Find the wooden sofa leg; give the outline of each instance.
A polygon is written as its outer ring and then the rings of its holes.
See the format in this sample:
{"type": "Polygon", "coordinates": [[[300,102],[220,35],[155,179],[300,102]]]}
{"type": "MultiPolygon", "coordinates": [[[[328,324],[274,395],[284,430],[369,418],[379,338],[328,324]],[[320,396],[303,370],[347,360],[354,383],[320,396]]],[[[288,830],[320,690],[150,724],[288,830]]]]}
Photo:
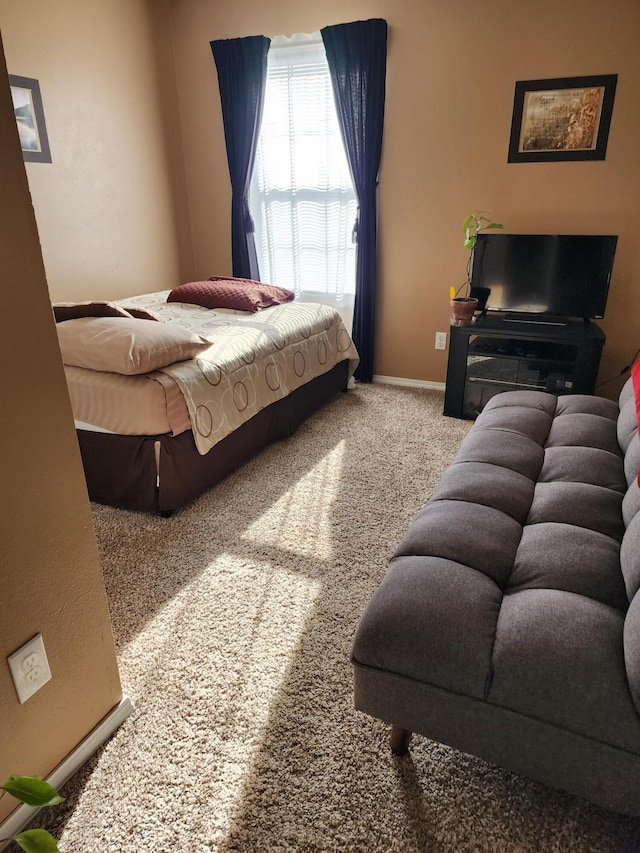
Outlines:
{"type": "Polygon", "coordinates": [[[413,733],[396,725],[392,725],[390,737],[391,749],[394,754],[399,756],[403,756],[407,754],[410,741],[413,733]]]}

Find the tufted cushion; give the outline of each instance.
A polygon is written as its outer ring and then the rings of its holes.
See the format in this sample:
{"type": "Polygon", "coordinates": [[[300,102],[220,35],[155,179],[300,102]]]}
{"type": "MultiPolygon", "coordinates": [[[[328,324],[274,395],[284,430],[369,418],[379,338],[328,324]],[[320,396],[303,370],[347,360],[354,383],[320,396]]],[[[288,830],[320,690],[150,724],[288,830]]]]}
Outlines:
{"type": "Polygon", "coordinates": [[[634,479],[629,487],[623,499],[622,508],[624,525],[628,528],[634,516],[640,512],[640,485],[637,479],[634,479]]]}
{"type": "Polygon", "coordinates": [[[527,437],[516,432],[507,432],[497,429],[479,427],[472,429],[462,443],[454,461],[477,462],[483,462],[510,470],[519,473],[533,481],[536,480],[544,459],[544,452],[540,444],[527,437]]]}
{"type": "Polygon", "coordinates": [[[433,500],[453,500],[470,502],[494,508],[523,524],[527,516],[533,495],[534,485],[532,480],[523,474],[488,462],[462,460],[450,465],[442,476],[438,487],[433,496],[433,500]]]}
{"type": "Polygon", "coordinates": [[[636,710],[640,715],[640,595],[636,594],[631,603],[624,624],[624,651],[626,672],[630,691],[632,695],[636,710]]]}
{"type": "Polygon", "coordinates": [[[640,514],[636,514],[631,521],[626,531],[622,541],[620,552],[620,563],[629,603],[631,602],[638,592],[640,588],[640,514]]]}
{"type": "Polygon", "coordinates": [[[627,487],[620,464],[620,454],[597,448],[586,446],[547,446],[544,456],[544,462],[538,479],[539,483],[568,482],[581,482],[610,489],[624,494],[627,487]]]}
{"type": "Polygon", "coordinates": [[[601,533],[582,527],[577,528],[556,522],[548,522],[525,526],[508,584],[508,592],[517,592],[534,588],[560,590],[585,596],[617,609],[624,613],[629,605],[622,576],[619,570],[620,556],[620,546],[616,540],[601,533]]]}
{"type": "Polygon", "coordinates": [[[479,417],[476,421],[482,423],[483,418],[489,417],[489,413],[496,409],[506,408],[512,411],[515,407],[520,406],[530,412],[534,410],[542,411],[551,416],[555,414],[558,402],[555,397],[544,392],[530,391],[514,391],[507,394],[499,394],[490,399],[479,417]]]}
{"type": "Polygon", "coordinates": [[[636,431],[625,453],[624,471],[629,486],[634,480],[638,481],[638,473],[640,470],[640,435],[636,431]]]}
{"type": "Polygon", "coordinates": [[[533,408],[527,408],[516,403],[512,406],[500,408],[487,406],[478,419],[481,429],[493,428],[497,429],[502,433],[508,432],[527,437],[538,444],[543,445],[548,435],[553,420],[550,413],[533,408]]]}
{"type": "Polygon", "coordinates": [[[482,572],[502,586],[507,580],[520,539],[522,527],[514,519],[496,509],[470,502],[436,500],[428,503],[421,511],[398,547],[395,556],[435,556],[460,563],[482,572]]]}
{"type": "Polygon", "coordinates": [[[618,401],[618,405],[621,410],[630,399],[634,401],[634,395],[633,382],[631,376],[625,383],[620,393],[618,401]]]}
{"type": "Polygon", "coordinates": [[[620,449],[617,439],[616,422],[598,415],[589,413],[573,413],[559,415],[555,418],[546,441],[546,447],[567,446],[576,446],[582,448],[596,448],[620,456],[620,449]]]}
{"type": "Polygon", "coordinates": [[[558,522],[576,527],[594,529],[619,541],[622,537],[624,529],[621,513],[622,495],[615,490],[580,482],[537,483],[534,493],[534,497],[527,521],[528,525],[549,522],[558,522]]]}
{"type": "Polygon", "coordinates": [[[637,431],[638,426],[636,410],[634,397],[625,395],[626,400],[621,407],[617,425],[618,442],[623,451],[626,452],[633,437],[637,431]]]}
{"type": "Polygon", "coordinates": [[[492,650],[502,595],[497,585],[484,574],[459,563],[435,557],[406,556],[392,560],[389,570],[370,603],[356,635],[353,654],[358,661],[387,672],[393,672],[480,699],[485,697],[491,672],[492,650]]]}
{"type": "Polygon", "coordinates": [[[615,423],[617,419],[619,411],[618,405],[614,402],[605,398],[588,395],[573,394],[559,397],[556,402],[555,409],[556,416],[568,414],[582,414],[586,413],[606,418],[615,423]]]}
{"type": "Polygon", "coordinates": [[[548,722],[624,749],[640,750],[640,722],[627,689],[622,641],[624,614],[586,596],[549,589],[530,590],[505,597],[498,621],[493,658],[493,678],[488,697],[489,702],[548,722]]]}

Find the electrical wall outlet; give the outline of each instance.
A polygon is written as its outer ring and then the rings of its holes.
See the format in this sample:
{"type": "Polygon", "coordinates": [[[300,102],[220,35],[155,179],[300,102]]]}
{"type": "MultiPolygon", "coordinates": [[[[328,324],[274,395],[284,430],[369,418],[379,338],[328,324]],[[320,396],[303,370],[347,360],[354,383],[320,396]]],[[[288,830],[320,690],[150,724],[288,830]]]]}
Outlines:
{"type": "Polygon", "coordinates": [[[52,678],[42,636],[38,634],[7,658],[19,701],[22,704],[52,678]]]}
{"type": "Polygon", "coordinates": [[[447,343],[447,332],[436,332],[435,337],[435,350],[445,350],[447,343]]]}

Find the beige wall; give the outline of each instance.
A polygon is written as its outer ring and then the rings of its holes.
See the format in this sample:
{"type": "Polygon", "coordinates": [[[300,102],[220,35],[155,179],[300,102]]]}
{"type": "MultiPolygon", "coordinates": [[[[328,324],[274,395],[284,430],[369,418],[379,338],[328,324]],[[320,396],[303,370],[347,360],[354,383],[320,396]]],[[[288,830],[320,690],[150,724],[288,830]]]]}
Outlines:
{"type": "MultiPolygon", "coordinates": [[[[172,0],[178,91],[182,114],[186,118],[184,145],[197,276],[230,271],[229,223],[230,195],[216,75],[208,40],[256,34],[272,35],[311,31],[327,24],[383,16],[390,24],[385,133],[380,179],[379,304],[375,373],[444,382],[447,354],[433,350],[435,331],[448,329],[448,290],[463,281],[466,258],[459,225],[472,209],[486,209],[512,232],[616,233],[620,238],[606,319],[602,324],[608,336],[600,377],[607,378],[626,364],[638,346],[640,256],[636,250],[639,219],[640,158],[636,155],[640,130],[640,53],[636,47],[640,23],[640,4],[631,0],[566,0],[562,3],[545,0],[492,0],[479,6],[456,0],[326,0],[322,3],[293,0],[237,0],[233,3],[214,3],[203,0],[172,0]],[[588,163],[506,164],[515,80],[616,73],[620,74],[606,161],[588,163]]],[[[601,390],[613,394],[619,386],[615,382],[601,390]]]]}
{"type": "Polygon", "coordinates": [[[109,298],[173,287],[190,274],[192,256],[184,184],[168,0],[0,0],[0,19],[9,73],[39,79],[53,160],[52,164],[27,164],[27,171],[35,208],[50,291],[54,300],[109,298]]]}
{"type": "MultiPolygon", "coordinates": [[[[634,244],[640,217],[635,189],[640,182],[640,163],[634,150],[640,133],[640,57],[633,39],[640,28],[640,4],[628,0],[566,0],[562,5],[548,0],[492,0],[478,10],[459,0],[326,0],[322,5],[305,0],[235,0],[234,4],[199,0],[73,0],[44,4],[36,0],[0,0],[0,19],[10,71],[40,79],[54,163],[26,165],[53,299],[110,298],[168,287],[192,277],[230,272],[230,190],[215,68],[208,41],[215,38],[308,31],[342,21],[384,16],[390,25],[385,135],[380,179],[380,268],[375,373],[443,382],[447,353],[433,350],[434,332],[448,329],[448,289],[463,280],[466,257],[459,224],[470,209],[485,208],[511,231],[618,233],[620,237],[605,327],[607,338],[600,378],[608,378],[625,365],[637,347],[634,322],[640,298],[633,284],[640,271],[634,244]],[[506,164],[515,80],[616,72],[620,75],[606,161],[590,163],[506,164]]],[[[602,390],[614,395],[620,383],[613,383],[602,390]]]]}
{"type": "MultiPolygon", "coordinates": [[[[54,326],[36,226],[18,139],[3,55],[0,48],[0,254],[3,307],[0,316],[0,381],[3,397],[0,413],[0,565],[1,569],[0,620],[0,776],[2,780],[12,773],[47,775],[120,700],[121,692],[104,588],[83,474],[54,326]],[[5,658],[39,632],[43,635],[53,678],[22,706],[18,701],[5,658]]],[[[7,796],[0,803],[0,820],[17,804],[7,796]]]]}
{"type": "MultiPolygon", "coordinates": [[[[380,191],[380,281],[376,373],[442,382],[447,354],[433,351],[434,332],[448,327],[448,288],[462,281],[466,259],[459,224],[470,209],[484,208],[513,231],[618,233],[620,240],[605,327],[608,337],[601,376],[608,377],[626,363],[638,345],[640,257],[634,248],[639,224],[640,54],[635,43],[640,26],[640,5],[632,0],[565,0],[491,0],[478,8],[460,0],[324,0],[234,0],[233,4],[205,0],[0,0],[0,21],[10,73],[40,79],[54,163],[26,165],[53,300],[115,297],[168,287],[192,276],[230,272],[230,192],[215,69],[208,42],[215,38],[310,31],[335,22],[383,16],[390,24],[386,120],[380,191]],[[596,163],[510,164],[506,160],[515,80],[598,73],[620,74],[606,161],[596,163]]],[[[40,630],[44,636],[55,678],[23,706],[17,704],[6,664],[0,667],[0,771],[46,774],[119,699],[120,691],[101,575],[53,325],[38,239],[16,133],[0,133],[0,273],[4,295],[0,326],[0,360],[5,403],[0,410],[2,484],[0,509],[2,577],[0,649],[3,658],[40,630]],[[42,439],[42,412],[46,413],[46,443],[42,439]]],[[[0,66],[0,128],[12,127],[13,116],[4,71],[0,66]]]]}

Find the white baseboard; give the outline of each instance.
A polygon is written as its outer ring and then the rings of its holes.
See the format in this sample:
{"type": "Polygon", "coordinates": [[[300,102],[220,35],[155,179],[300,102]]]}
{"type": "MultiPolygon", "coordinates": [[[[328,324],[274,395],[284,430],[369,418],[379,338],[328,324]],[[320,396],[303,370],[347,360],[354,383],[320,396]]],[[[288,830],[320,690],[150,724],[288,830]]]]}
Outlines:
{"type": "Polygon", "coordinates": [[[383,384],[389,384],[409,387],[424,388],[434,390],[445,391],[445,383],[436,382],[379,375],[373,375],[373,381],[383,384]]]}
{"type": "MultiPolygon", "coordinates": [[[[115,731],[132,712],[133,706],[129,697],[124,696],[118,705],[113,708],[98,724],[52,772],[45,780],[57,789],[64,785],[115,731]]],[[[24,829],[28,824],[32,822],[39,809],[22,804],[0,824],[0,839],[9,839],[24,829]]],[[[0,850],[4,849],[8,841],[0,842],[0,850]]]]}

